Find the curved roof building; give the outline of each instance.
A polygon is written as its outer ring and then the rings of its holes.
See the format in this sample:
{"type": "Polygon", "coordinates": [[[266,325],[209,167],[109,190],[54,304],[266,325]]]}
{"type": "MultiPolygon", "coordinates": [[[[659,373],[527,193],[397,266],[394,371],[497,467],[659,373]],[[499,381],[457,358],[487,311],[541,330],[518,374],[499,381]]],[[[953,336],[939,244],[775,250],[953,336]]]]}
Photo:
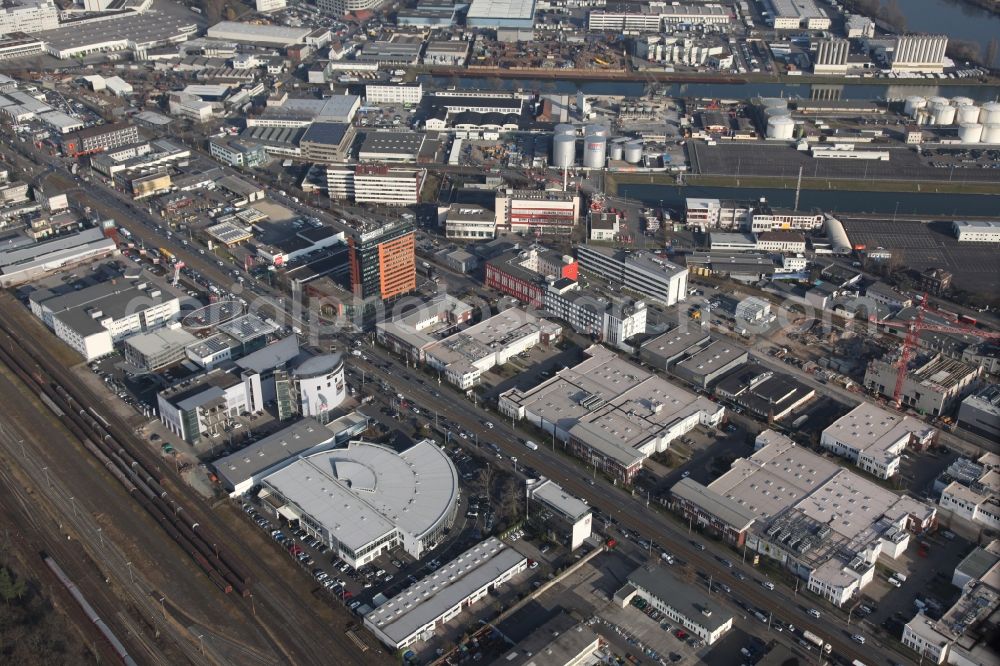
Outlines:
{"type": "Polygon", "coordinates": [[[436,545],[444,530],[453,524],[457,509],[459,494],[458,476],[453,462],[433,440],[425,439],[400,454],[385,446],[362,442],[351,442],[346,449],[335,449],[309,455],[264,478],[261,482],[276,500],[281,515],[299,520],[302,527],[331,547],[337,555],[356,569],[398,545],[415,558],[436,545]]]}

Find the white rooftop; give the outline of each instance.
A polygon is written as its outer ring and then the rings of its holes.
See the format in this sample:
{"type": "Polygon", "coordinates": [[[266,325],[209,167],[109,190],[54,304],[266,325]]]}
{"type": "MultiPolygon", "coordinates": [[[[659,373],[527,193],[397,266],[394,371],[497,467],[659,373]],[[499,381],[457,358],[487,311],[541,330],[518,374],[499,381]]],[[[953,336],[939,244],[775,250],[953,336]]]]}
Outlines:
{"type": "Polygon", "coordinates": [[[347,448],[321,452],[305,457],[266,477],[264,481],[322,525],[335,539],[355,551],[396,529],[419,538],[446,518],[457,498],[458,480],[454,465],[445,453],[431,440],[423,440],[399,455],[390,448],[363,442],[351,442],[347,448]]]}
{"type": "Polygon", "coordinates": [[[473,0],[468,12],[468,18],[511,19],[523,19],[532,18],[534,14],[535,0],[473,0]]]}
{"type": "Polygon", "coordinates": [[[833,423],[823,431],[823,436],[832,438],[846,446],[872,456],[884,459],[894,457],[889,452],[899,445],[900,441],[909,438],[912,433],[922,439],[933,428],[908,416],[899,416],[868,402],[863,402],[850,412],[833,423]],[[874,455],[881,452],[880,456],[874,455]]]}

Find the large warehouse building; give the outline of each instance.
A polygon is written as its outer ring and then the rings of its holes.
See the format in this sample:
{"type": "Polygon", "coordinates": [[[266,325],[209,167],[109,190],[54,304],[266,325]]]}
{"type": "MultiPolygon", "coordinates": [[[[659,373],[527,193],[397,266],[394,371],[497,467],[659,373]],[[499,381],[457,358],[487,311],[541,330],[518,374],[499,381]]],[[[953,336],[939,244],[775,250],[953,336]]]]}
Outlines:
{"type": "Polygon", "coordinates": [[[467,14],[467,26],[475,28],[532,28],[534,24],[534,16],[536,0],[473,0],[467,14]]]}
{"type": "Polygon", "coordinates": [[[365,616],[364,623],[383,643],[394,650],[398,650],[432,636],[436,628],[455,618],[465,609],[486,597],[491,589],[498,587],[527,568],[527,559],[494,536],[466,551],[427,577],[412,585],[365,616]]]}
{"type": "Polygon", "coordinates": [[[330,547],[337,556],[356,569],[399,545],[415,559],[434,547],[454,521],[458,505],[459,491],[457,472],[450,458],[432,440],[424,439],[400,454],[382,445],[352,441],[347,448],[327,451],[303,457],[262,479],[262,497],[286,518],[299,521],[301,527],[330,547]]]}
{"type": "Polygon", "coordinates": [[[825,429],[821,437],[821,446],[849,460],[863,470],[879,478],[888,479],[898,471],[903,450],[908,446],[923,449],[935,440],[937,432],[934,428],[908,416],[899,416],[870,403],[864,402],[825,429]]]}
{"type": "Polygon", "coordinates": [[[508,418],[525,419],[562,442],[578,456],[624,482],[630,482],[649,455],[667,450],[671,442],[699,425],[713,427],[721,423],[725,408],[707,398],[699,396],[623,359],[605,347],[595,345],[586,350],[588,358],[576,366],[559,371],[556,376],[529,390],[511,389],[500,395],[498,410],[508,418]]]}
{"type": "Polygon", "coordinates": [[[808,589],[839,607],[859,594],[862,588],[874,580],[876,561],[880,558],[896,559],[905,551],[912,533],[919,533],[935,524],[936,508],[904,495],[898,495],[797,444],[783,435],[768,429],[756,437],[756,452],[748,458],[736,459],[728,472],[707,486],[685,478],[671,488],[671,506],[694,524],[718,534],[728,541],[782,562],[807,583],[808,589]]]}

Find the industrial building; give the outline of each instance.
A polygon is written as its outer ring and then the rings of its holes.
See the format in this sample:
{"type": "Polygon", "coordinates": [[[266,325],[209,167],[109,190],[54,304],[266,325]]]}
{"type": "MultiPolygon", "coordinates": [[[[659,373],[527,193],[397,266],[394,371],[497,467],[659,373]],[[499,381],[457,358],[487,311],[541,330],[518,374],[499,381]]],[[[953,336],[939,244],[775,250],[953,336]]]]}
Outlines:
{"type": "Polygon", "coordinates": [[[594,274],[616,286],[671,306],[687,297],[688,270],[652,254],[641,252],[631,252],[589,245],[579,245],[576,250],[581,270],[594,274]]]}
{"type": "Polygon", "coordinates": [[[543,306],[549,278],[555,281],[566,279],[576,281],[579,276],[579,265],[572,257],[539,245],[533,245],[525,249],[512,249],[488,260],[485,267],[485,284],[490,288],[511,296],[533,308],[539,308],[543,306]]]}
{"type": "Polygon", "coordinates": [[[332,199],[344,199],[356,202],[398,206],[412,205],[420,202],[420,194],[427,172],[422,169],[406,169],[372,164],[374,165],[338,166],[329,166],[326,171],[328,196],[332,199]]]}
{"type": "Polygon", "coordinates": [[[806,240],[804,235],[800,232],[781,230],[760,232],[756,239],[756,249],[760,251],[767,252],[799,254],[806,252],[806,240]]]}
{"type": "Polygon", "coordinates": [[[945,55],[948,41],[948,37],[944,35],[903,35],[897,38],[895,49],[892,54],[892,61],[891,66],[893,71],[907,71],[942,72],[946,61],[945,55]]]}
{"type": "Polygon", "coordinates": [[[708,399],[697,395],[621,358],[607,348],[595,345],[585,350],[588,358],[576,366],[558,371],[555,376],[529,390],[511,389],[500,395],[498,410],[509,418],[526,420],[559,441],[576,455],[619,481],[630,483],[648,456],[668,449],[671,442],[699,425],[713,427],[722,422],[724,407],[708,399]]]}
{"type": "Polygon", "coordinates": [[[765,0],[764,4],[766,5],[770,13],[766,20],[777,30],[797,30],[801,29],[814,30],[829,30],[831,21],[825,11],[818,6],[815,0],[765,0]]]}
{"type": "Polygon", "coordinates": [[[465,66],[470,50],[470,42],[463,40],[433,40],[428,40],[424,53],[424,64],[455,67],[465,66]]]}
{"type": "Polygon", "coordinates": [[[450,27],[456,23],[458,7],[450,0],[418,0],[416,7],[399,9],[396,21],[398,26],[420,27],[433,29],[450,27]]]}
{"type": "Polygon", "coordinates": [[[12,32],[33,33],[59,28],[59,8],[50,0],[23,0],[19,3],[4,7],[0,12],[0,34],[8,34],[12,32]]]}
{"type": "Polygon", "coordinates": [[[544,658],[545,666],[578,666],[589,663],[592,657],[596,657],[604,641],[592,628],[583,622],[579,622],[565,613],[560,613],[543,624],[518,643],[508,652],[499,658],[498,662],[510,666],[539,666],[540,656],[544,658]]]}
{"type": "MultiPolygon", "coordinates": [[[[337,444],[334,431],[312,419],[304,418],[253,443],[241,450],[216,460],[212,465],[222,484],[232,497],[242,496],[258,485],[263,477],[296,460],[303,455],[307,456],[327,446],[331,448],[337,444]]],[[[367,423],[367,416],[361,419],[367,423]]]]}
{"type": "Polygon", "coordinates": [[[753,363],[737,369],[720,380],[714,389],[715,396],[741,407],[757,418],[770,422],[781,421],[815,397],[815,390],[787,374],[778,373],[753,363]]]}
{"type": "Polygon", "coordinates": [[[307,27],[288,27],[274,24],[244,23],[229,21],[222,21],[208,28],[207,34],[208,38],[226,42],[247,43],[262,47],[285,47],[297,44],[303,44],[313,28],[307,27]]]}
{"type": "Polygon", "coordinates": [[[164,12],[139,12],[125,11],[118,16],[107,16],[93,21],[72,21],[37,33],[33,36],[43,41],[45,52],[59,59],[65,59],[97,53],[129,50],[142,59],[151,48],[180,44],[195,36],[199,29],[198,23],[190,17],[182,15],[173,16],[164,12]]]}
{"type": "Polygon", "coordinates": [[[486,240],[493,239],[496,234],[496,216],[495,212],[474,204],[452,204],[446,213],[444,224],[446,237],[451,239],[466,240],[486,240]]]}
{"type": "Polygon", "coordinates": [[[360,96],[347,94],[341,95],[333,95],[326,99],[288,98],[286,93],[276,99],[269,99],[266,107],[260,115],[248,116],[246,120],[248,128],[268,127],[281,128],[304,128],[315,122],[326,123],[339,123],[350,124],[360,107],[361,101],[360,96]]]}
{"type": "Polygon", "coordinates": [[[939,608],[940,613],[927,614],[928,604],[918,608],[916,614],[904,627],[901,639],[902,644],[919,654],[919,663],[938,664],[993,663],[997,658],[990,639],[995,632],[995,615],[1000,602],[1000,544],[995,539],[983,547],[977,547],[958,566],[951,581],[961,592],[956,602],[947,609],[939,608]]]}
{"type": "Polygon", "coordinates": [[[415,163],[426,139],[424,133],[412,132],[371,131],[366,133],[360,149],[358,158],[360,162],[399,163],[415,163]]]}
{"type": "Polygon", "coordinates": [[[590,506],[585,502],[569,494],[552,480],[543,478],[537,480],[527,479],[526,484],[526,493],[529,501],[528,510],[529,520],[540,526],[541,531],[571,551],[580,547],[592,535],[592,516],[590,506]]]}
{"type": "Polygon", "coordinates": [[[441,294],[403,314],[394,315],[391,319],[376,322],[376,334],[379,342],[396,353],[407,357],[417,364],[426,361],[425,350],[438,340],[437,334],[444,333],[470,321],[474,311],[473,307],[447,294],[441,294]]]}
{"type": "MultiPolygon", "coordinates": [[[[982,378],[983,368],[976,366],[970,366],[960,361],[947,358],[940,354],[928,354],[909,361],[899,398],[903,405],[923,414],[938,416],[949,414],[961,399],[982,378]]],[[[875,359],[869,363],[863,383],[867,389],[890,399],[894,398],[899,372],[899,359],[890,357],[886,359],[875,359]]]]}
{"type": "Polygon", "coordinates": [[[536,0],[472,0],[467,13],[466,21],[468,26],[474,28],[532,28],[534,24],[534,16],[536,0]]]}
{"type": "Polygon", "coordinates": [[[951,464],[935,481],[934,488],[940,492],[939,506],[954,515],[970,523],[983,525],[993,529],[1000,527],[1000,471],[995,454],[985,453],[975,462],[961,457],[951,464]]]}
{"type": "Polygon", "coordinates": [[[231,137],[214,137],[209,140],[209,151],[212,157],[222,163],[232,167],[252,169],[265,164],[269,156],[261,145],[251,145],[237,138],[231,137]]]}
{"type": "Polygon", "coordinates": [[[139,143],[138,129],[127,121],[106,125],[98,125],[78,131],[61,139],[62,152],[69,157],[75,157],[105,151],[122,146],[139,143]]]}
{"type": "Polygon", "coordinates": [[[578,194],[571,192],[544,190],[524,190],[509,188],[497,191],[495,202],[496,224],[497,228],[511,233],[528,234],[535,236],[552,234],[565,235],[572,233],[580,214],[580,198],[578,194]]]}
{"type": "Polygon", "coordinates": [[[921,450],[936,440],[937,430],[909,416],[899,416],[868,402],[863,402],[822,431],[820,443],[822,447],[852,462],[858,467],[878,478],[887,479],[895,475],[898,470],[902,453],[909,445],[921,450]]]}
{"type": "Polygon", "coordinates": [[[709,234],[710,244],[710,249],[714,252],[754,252],[757,248],[757,240],[753,234],[740,232],[722,232],[714,231],[709,234]]]}
{"type": "Polygon", "coordinates": [[[658,3],[656,7],[636,5],[623,11],[607,10],[596,10],[588,12],[588,30],[632,34],[668,31],[678,24],[693,25],[728,25],[733,19],[732,12],[728,7],[715,3],[670,4],[658,3]]]}
{"type": "Polygon", "coordinates": [[[32,312],[48,326],[58,337],[83,356],[88,362],[113,353],[115,344],[134,334],[151,331],[161,327],[176,317],[180,310],[180,301],[176,296],[153,282],[149,276],[132,280],[118,280],[99,283],[92,286],[58,295],[47,289],[36,290],[28,297],[32,312]]]}
{"type": "Polygon", "coordinates": [[[642,343],[640,350],[640,358],[643,363],[650,366],[659,371],[667,371],[677,362],[710,342],[709,334],[699,325],[697,326],[679,326],[642,343]]]}
{"type": "Polygon", "coordinates": [[[975,221],[954,221],[952,224],[952,230],[959,242],[1000,243],[1000,222],[981,220],[975,221]]]}
{"type": "Polygon", "coordinates": [[[11,287],[38,279],[54,272],[119,253],[117,247],[113,239],[105,237],[100,229],[91,228],[80,231],[0,250],[0,287],[11,287]]]}
{"type": "Polygon", "coordinates": [[[419,104],[423,96],[423,88],[421,82],[411,84],[366,84],[365,89],[365,101],[369,104],[388,104],[415,105],[419,104]]]}
{"type": "Polygon", "coordinates": [[[963,400],[958,411],[957,424],[962,428],[993,441],[1000,441],[1000,385],[990,385],[978,392],[968,396],[963,400]]]}
{"type": "Polygon", "coordinates": [[[490,318],[432,344],[424,350],[427,364],[433,369],[441,373],[446,381],[464,390],[470,389],[479,383],[481,375],[496,366],[503,365],[512,357],[535,346],[552,344],[560,338],[563,329],[559,325],[534,316],[519,308],[509,308],[490,318]]]}
{"type": "Polygon", "coordinates": [[[204,437],[220,436],[232,423],[235,418],[245,413],[255,413],[259,411],[253,409],[250,388],[234,369],[215,368],[208,372],[180,382],[158,393],[157,398],[158,410],[161,422],[174,434],[189,443],[195,444],[204,437]]]}
{"type": "Polygon", "coordinates": [[[732,627],[733,617],[728,609],[700,590],[677,580],[654,564],[637,569],[629,575],[627,586],[616,594],[616,599],[624,605],[630,603],[633,596],[638,595],[668,619],[708,645],[714,644],[732,627]]]}
{"type": "Polygon", "coordinates": [[[400,650],[412,644],[432,637],[436,629],[458,616],[466,609],[487,597],[491,590],[497,588],[527,569],[527,558],[495,537],[491,537],[469,549],[428,576],[410,586],[365,616],[364,625],[381,641],[392,650],[400,650]]]}
{"type": "Polygon", "coordinates": [[[331,14],[335,16],[342,17],[350,14],[365,13],[376,9],[383,4],[385,0],[318,0],[316,6],[322,12],[331,14]]]}
{"type": "Polygon", "coordinates": [[[747,362],[749,358],[748,350],[737,346],[730,341],[717,340],[674,364],[671,371],[675,376],[699,388],[704,389],[724,375],[747,362]]]}
{"type": "Polygon", "coordinates": [[[185,349],[190,345],[196,342],[197,338],[178,325],[169,325],[163,328],[147,333],[134,335],[125,340],[123,348],[123,354],[126,362],[143,372],[155,372],[179,363],[186,359],[185,349]]]}
{"type": "Polygon", "coordinates": [[[416,559],[436,546],[455,520],[459,497],[458,476],[453,462],[433,440],[423,439],[401,453],[385,446],[359,441],[351,441],[346,447],[304,455],[261,478],[263,500],[275,508],[276,513],[291,520],[298,520],[301,527],[330,547],[334,554],[356,569],[398,546],[416,559]]]}
{"type": "Polygon", "coordinates": [[[807,588],[839,607],[856,597],[874,579],[876,560],[900,558],[909,543],[911,534],[920,533],[935,524],[936,509],[905,495],[898,495],[850,471],[769,429],[757,436],[754,455],[734,461],[729,471],[706,487],[688,478],[680,481],[671,488],[671,506],[693,524],[717,534],[730,543],[784,563],[789,570],[807,583],[807,588]]]}
{"type": "Polygon", "coordinates": [[[833,38],[820,40],[816,43],[813,69],[815,74],[843,74],[847,72],[847,63],[850,50],[849,40],[833,38]]]}
{"type": "Polygon", "coordinates": [[[612,346],[627,348],[625,341],[646,331],[647,310],[644,302],[625,298],[607,298],[592,290],[583,288],[576,281],[563,278],[550,283],[542,296],[545,310],[550,316],[568,323],[575,331],[612,346]]]}
{"type": "Polygon", "coordinates": [[[750,296],[741,300],[737,305],[735,311],[735,315],[736,319],[748,322],[756,322],[770,318],[771,312],[771,302],[754,296],[750,296]]]}
{"type": "Polygon", "coordinates": [[[343,162],[348,158],[350,149],[356,137],[354,129],[350,124],[335,122],[313,122],[307,127],[299,140],[299,145],[303,159],[310,162],[343,162]]]}

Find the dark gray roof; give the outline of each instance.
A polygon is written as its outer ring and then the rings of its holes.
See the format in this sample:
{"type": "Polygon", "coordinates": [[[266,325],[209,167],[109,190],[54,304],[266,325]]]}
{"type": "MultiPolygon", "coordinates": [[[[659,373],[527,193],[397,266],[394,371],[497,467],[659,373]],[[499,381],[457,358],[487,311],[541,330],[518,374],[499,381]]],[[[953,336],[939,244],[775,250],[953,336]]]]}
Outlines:
{"type": "Polygon", "coordinates": [[[326,144],[331,145],[340,145],[348,131],[350,126],[343,123],[321,122],[313,122],[305,131],[299,142],[309,142],[326,144]]]}
{"type": "Polygon", "coordinates": [[[733,615],[723,606],[717,603],[705,593],[686,584],[669,575],[660,567],[652,566],[637,569],[628,578],[629,583],[646,591],[687,618],[713,632],[720,629],[733,615]]]}

